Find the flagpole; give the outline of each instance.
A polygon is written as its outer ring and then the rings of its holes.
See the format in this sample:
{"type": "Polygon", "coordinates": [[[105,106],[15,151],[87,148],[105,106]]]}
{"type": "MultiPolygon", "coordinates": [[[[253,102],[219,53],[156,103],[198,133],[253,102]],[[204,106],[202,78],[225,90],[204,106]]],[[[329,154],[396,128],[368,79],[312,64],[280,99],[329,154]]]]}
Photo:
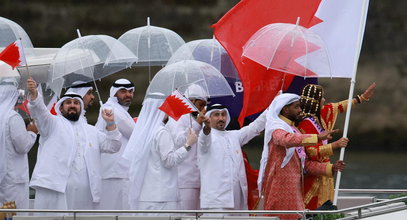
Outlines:
{"type": "MultiPolygon", "coordinates": [[[[356,54],[354,58],[353,72],[352,77],[350,83],[351,81],[349,92],[347,108],[345,120],[343,133],[343,137],[347,137],[348,130],[350,119],[354,89],[356,81],[357,67],[361,49],[363,36],[365,27],[365,23],[366,19],[369,0],[362,0],[362,12],[360,17],[359,26],[357,46],[356,54]]],[[[341,177],[341,173],[339,170],[337,173],[335,188],[333,205],[337,205],[338,196],[341,177]]],[[[339,160],[344,160],[345,148],[341,148],[339,160]]]]}

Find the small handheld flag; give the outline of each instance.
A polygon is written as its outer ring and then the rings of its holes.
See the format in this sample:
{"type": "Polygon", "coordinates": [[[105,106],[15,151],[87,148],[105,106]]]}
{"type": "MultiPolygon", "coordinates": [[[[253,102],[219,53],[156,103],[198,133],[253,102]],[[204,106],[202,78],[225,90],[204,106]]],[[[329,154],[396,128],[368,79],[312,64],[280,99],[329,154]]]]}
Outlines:
{"type": "Polygon", "coordinates": [[[199,111],[194,104],[193,104],[177,90],[175,90],[171,95],[166,98],[164,102],[159,108],[159,109],[165,113],[170,117],[177,121],[182,115],[191,113],[192,112],[199,111]]]}
{"type": "Polygon", "coordinates": [[[0,60],[10,65],[12,68],[13,69],[18,66],[26,65],[25,58],[22,45],[20,40],[17,40],[5,48],[0,54],[0,60]]]}

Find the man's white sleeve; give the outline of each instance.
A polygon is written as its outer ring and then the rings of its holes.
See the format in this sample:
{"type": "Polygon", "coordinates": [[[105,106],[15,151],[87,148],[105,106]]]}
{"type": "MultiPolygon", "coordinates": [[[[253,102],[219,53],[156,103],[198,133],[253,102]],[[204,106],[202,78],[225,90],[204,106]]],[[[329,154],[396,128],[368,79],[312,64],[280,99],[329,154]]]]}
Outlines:
{"type": "Polygon", "coordinates": [[[198,146],[197,146],[199,151],[203,153],[207,153],[210,148],[211,142],[211,136],[212,132],[207,135],[204,134],[203,131],[201,131],[198,138],[198,146]]]}
{"type": "Polygon", "coordinates": [[[250,141],[254,137],[259,135],[261,131],[263,131],[265,128],[266,120],[267,110],[266,110],[254,121],[253,122],[237,131],[237,132],[239,136],[240,145],[242,146],[250,141]]]}
{"type": "Polygon", "coordinates": [[[186,157],[188,153],[185,147],[181,147],[175,150],[173,140],[172,142],[171,134],[166,131],[162,131],[157,134],[158,135],[156,138],[158,146],[157,146],[159,151],[160,157],[163,164],[165,168],[171,168],[182,162],[186,157]]]}
{"type": "Polygon", "coordinates": [[[36,125],[38,129],[41,136],[44,137],[48,136],[48,134],[54,130],[54,121],[53,121],[55,116],[52,115],[47,108],[44,103],[43,98],[39,93],[37,97],[35,100],[29,100],[28,108],[33,119],[35,119],[36,125]]]}
{"type": "Polygon", "coordinates": [[[9,133],[11,137],[11,141],[15,151],[21,154],[25,154],[28,153],[34,144],[37,136],[34,132],[28,131],[27,132],[25,124],[24,122],[20,115],[16,114],[14,114],[10,117],[9,122],[9,133]]]}
{"type": "Polygon", "coordinates": [[[98,132],[98,140],[102,140],[100,141],[99,141],[101,153],[115,153],[119,151],[121,147],[121,143],[120,138],[121,140],[121,135],[117,128],[117,126],[114,130],[110,131],[101,132],[100,130],[96,131],[98,132]]]}

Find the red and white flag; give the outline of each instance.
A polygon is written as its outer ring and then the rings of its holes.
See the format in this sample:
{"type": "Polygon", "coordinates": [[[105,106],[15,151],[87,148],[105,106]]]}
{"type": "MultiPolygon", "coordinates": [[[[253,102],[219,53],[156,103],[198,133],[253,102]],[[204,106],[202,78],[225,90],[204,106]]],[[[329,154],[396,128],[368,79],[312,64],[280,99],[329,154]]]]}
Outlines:
{"type": "Polygon", "coordinates": [[[315,18],[320,19],[320,22],[309,28],[311,30],[319,35],[325,43],[329,53],[330,61],[330,65],[332,77],[348,78],[352,78],[353,73],[357,64],[361,48],[367,15],[369,0],[322,0],[315,14],[315,18]]]}
{"type": "Polygon", "coordinates": [[[159,109],[165,113],[170,117],[177,121],[182,115],[191,113],[197,111],[199,111],[194,104],[193,104],[177,90],[175,90],[171,95],[166,98],[164,102],[159,108],[159,109]]]}
{"type": "Polygon", "coordinates": [[[10,65],[12,68],[13,69],[18,66],[26,65],[26,59],[24,53],[23,47],[21,41],[22,40],[17,40],[5,48],[0,54],[0,60],[10,65]]]}

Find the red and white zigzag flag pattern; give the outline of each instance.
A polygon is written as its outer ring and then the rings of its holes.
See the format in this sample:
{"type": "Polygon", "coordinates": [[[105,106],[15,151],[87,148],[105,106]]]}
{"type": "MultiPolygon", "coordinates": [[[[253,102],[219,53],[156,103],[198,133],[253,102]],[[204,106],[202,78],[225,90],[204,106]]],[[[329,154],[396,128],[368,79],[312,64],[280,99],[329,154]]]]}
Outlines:
{"type": "Polygon", "coordinates": [[[159,109],[165,113],[170,117],[177,121],[182,115],[191,113],[192,112],[199,111],[194,104],[193,104],[177,90],[175,90],[171,95],[166,98],[164,102],[159,108],[159,109]]]}
{"type": "Polygon", "coordinates": [[[26,65],[26,59],[24,53],[22,44],[21,40],[17,40],[5,48],[0,54],[0,60],[10,65],[12,68],[13,69],[18,66],[26,65]]]}

